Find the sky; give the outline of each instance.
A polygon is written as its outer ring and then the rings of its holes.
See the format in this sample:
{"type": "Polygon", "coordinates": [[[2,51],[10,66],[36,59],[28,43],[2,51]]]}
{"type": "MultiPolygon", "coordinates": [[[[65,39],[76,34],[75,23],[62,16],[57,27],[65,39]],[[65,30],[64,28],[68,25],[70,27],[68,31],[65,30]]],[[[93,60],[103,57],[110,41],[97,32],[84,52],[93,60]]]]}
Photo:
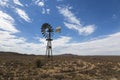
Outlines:
{"type": "Polygon", "coordinates": [[[0,0],[0,51],[4,51],[17,52],[24,54],[28,54],[45,55],[46,45],[46,40],[41,33],[41,28],[42,24],[47,23],[51,25],[54,30],[59,26],[61,27],[61,33],[58,33],[54,32],[52,44],[53,52],[54,55],[65,54],[69,53],[67,54],[88,55],[120,55],[120,5],[120,0],[0,0]]]}

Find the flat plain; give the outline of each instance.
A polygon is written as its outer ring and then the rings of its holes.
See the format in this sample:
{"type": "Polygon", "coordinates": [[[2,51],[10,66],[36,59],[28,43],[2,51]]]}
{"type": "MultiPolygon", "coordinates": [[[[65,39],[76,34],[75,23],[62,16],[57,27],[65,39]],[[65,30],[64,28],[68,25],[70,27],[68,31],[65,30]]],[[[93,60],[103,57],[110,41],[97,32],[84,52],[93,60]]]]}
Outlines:
{"type": "Polygon", "coordinates": [[[39,55],[31,55],[21,54],[9,52],[0,52],[0,80],[120,80],[120,56],[79,56],[70,54],[66,54],[54,56],[53,57],[49,59],[45,56],[39,55]]]}

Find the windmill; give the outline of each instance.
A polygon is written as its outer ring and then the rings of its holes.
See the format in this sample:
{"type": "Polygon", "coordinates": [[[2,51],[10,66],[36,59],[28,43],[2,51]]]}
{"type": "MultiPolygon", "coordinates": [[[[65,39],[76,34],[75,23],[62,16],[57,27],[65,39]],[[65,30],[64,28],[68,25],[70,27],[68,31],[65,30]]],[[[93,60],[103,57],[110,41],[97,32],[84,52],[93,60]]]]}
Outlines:
{"type": "Polygon", "coordinates": [[[41,28],[41,32],[44,38],[45,36],[47,43],[46,51],[46,55],[47,55],[49,59],[52,55],[52,45],[51,41],[53,40],[52,37],[54,32],[61,32],[61,27],[57,27],[55,31],[54,30],[50,24],[46,23],[44,23],[41,28]]]}

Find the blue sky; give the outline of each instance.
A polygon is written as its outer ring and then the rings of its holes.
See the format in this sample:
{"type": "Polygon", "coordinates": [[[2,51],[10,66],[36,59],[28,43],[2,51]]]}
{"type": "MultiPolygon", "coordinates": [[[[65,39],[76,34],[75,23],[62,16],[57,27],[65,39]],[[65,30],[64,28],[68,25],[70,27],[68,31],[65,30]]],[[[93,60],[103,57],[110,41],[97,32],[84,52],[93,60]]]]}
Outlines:
{"type": "Polygon", "coordinates": [[[69,0],[0,0],[0,51],[7,51],[23,53],[30,54],[45,54],[46,42],[40,31],[41,25],[44,23],[49,23],[54,29],[60,25],[62,29],[61,33],[54,33],[52,44],[53,44],[53,54],[57,55],[58,54],[70,53],[74,54],[83,55],[120,55],[120,48],[119,50],[120,44],[120,4],[120,0],[73,0],[75,1],[69,0]]]}

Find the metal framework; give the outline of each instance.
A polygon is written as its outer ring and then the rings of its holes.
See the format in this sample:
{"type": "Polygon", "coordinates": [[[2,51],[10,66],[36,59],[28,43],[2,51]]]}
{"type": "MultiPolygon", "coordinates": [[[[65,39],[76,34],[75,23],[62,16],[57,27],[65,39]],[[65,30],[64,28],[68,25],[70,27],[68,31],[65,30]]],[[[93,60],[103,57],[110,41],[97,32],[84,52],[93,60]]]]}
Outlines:
{"type": "Polygon", "coordinates": [[[53,29],[52,28],[48,23],[44,23],[42,26],[41,31],[43,35],[43,37],[45,37],[47,42],[46,53],[46,54],[49,59],[52,55],[52,42],[50,42],[54,39],[51,39],[53,33],[53,29]]]}

